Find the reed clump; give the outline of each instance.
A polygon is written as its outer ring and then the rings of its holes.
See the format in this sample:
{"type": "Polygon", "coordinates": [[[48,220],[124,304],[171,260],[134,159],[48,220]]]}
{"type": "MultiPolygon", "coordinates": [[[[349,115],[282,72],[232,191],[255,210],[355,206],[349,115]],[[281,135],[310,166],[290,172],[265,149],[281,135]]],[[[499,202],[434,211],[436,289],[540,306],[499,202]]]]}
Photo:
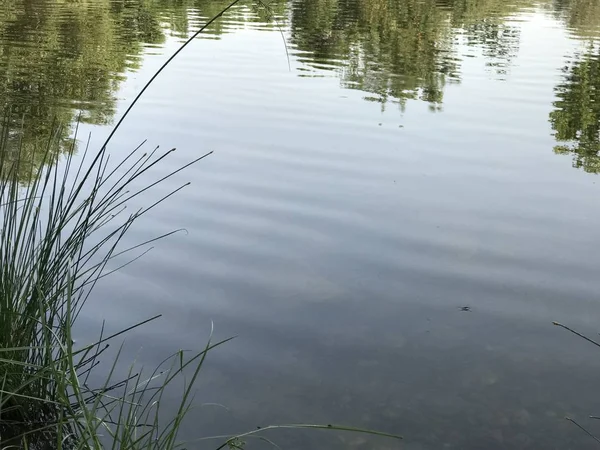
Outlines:
{"type": "MultiPolygon", "coordinates": [[[[70,149],[64,152],[63,132],[57,127],[43,148],[23,150],[7,118],[0,127],[0,449],[144,449],[169,450],[182,447],[177,435],[182,422],[192,403],[194,384],[200,375],[209,351],[227,341],[213,342],[209,336],[206,345],[194,352],[176,351],[161,364],[148,372],[132,363],[126,375],[117,375],[120,349],[110,364],[100,369],[106,376],[99,386],[90,386],[90,374],[98,365],[109,345],[128,331],[158,318],[154,317],[107,337],[102,329],[94,342],[78,346],[73,341],[73,329],[83,307],[100,280],[136,258],[135,253],[154,241],[168,236],[178,230],[126,247],[123,238],[139,219],[188,184],[181,184],[144,207],[130,211],[128,204],[211,153],[205,154],[167,174],[155,170],[175,149],[162,152],[158,147],[147,151],[144,143],[113,162],[107,150],[113,136],[149,85],[177,54],[212,23],[240,1],[235,0],[191,36],[148,81],[116,124],[98,151],[92,151],[89,140],[76,152],[77,128],[70,149]],[[164,394],[174,383],[180,391],[179,404],[166,415],[161,409],[164,394]]],[[[222,443],[218,448],[242,448],[246,439],[255,437],[271,442],[261,435],[275,428],[301,428],[352,431],[399,438],[389,434],[333,425],[293,424],[266,427],[235,436],[215,436],[222,443]]]]}

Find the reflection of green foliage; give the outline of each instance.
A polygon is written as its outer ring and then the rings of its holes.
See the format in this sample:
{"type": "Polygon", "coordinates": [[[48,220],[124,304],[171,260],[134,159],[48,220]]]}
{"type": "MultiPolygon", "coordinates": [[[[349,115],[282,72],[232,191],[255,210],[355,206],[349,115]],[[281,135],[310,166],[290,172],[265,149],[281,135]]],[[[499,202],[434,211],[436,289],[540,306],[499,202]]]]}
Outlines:
{"type": "Polygon", "coordinates": [[[34,162],[40,159],[34,155],[43,153],[51,128],[55,125],[63,125],[59,139],[65,152],[71,149],[70,126],[77,111],[81,111],[81,121],[94,124],[105,124],[111,121],[115,111],[115,92],[125,70],[137,68],[142,42],[160,42],[164,39],[159,24],[149,11],[140,4],[129,5],[125,2],[58,2],[46,0],[13,0],[8,2],[7,13],[0,13],[0,107],[6,118],[4,134],[9,137],[7,143],[21,141],[22,156],[34,162]]]}
{"type": "Polygon", "coordinates": [[[572,154],[574,158],[573,167],[582,168],[587,172],[600,173],[600,49],[592,45],[585,54],[576,58],[573,63],[565,68],[565,75],[562,82],[555,89],[557,100],[553,103],[554,109],[550,114],[550,120],[557,141],[572,141],[555,147],[555,152],[561,154],[572,154]]]}
{"type": "Polygon", "coordinates": [[[420,98],[434,105],[441,103],[443,86],[447,75],[454,76],[456,67],[448,52],[450,47],[449,36],[444,27],[442,11],[431,2],[408,0],[401,2],[393,0],[365,0],[357,1],[335,0],[302,0],[294,4],[292,18],[292,42],[302,51],[310,52],[316,68],[335,61],[347,61],[340,70],[344,86],[359,89],[376,96],[370,97],[384,103],[391,99],[397,99],[403,104],[407,98],[420,98]]]}
{"type": "MultiPolygon", "coordinates": [[[[187,33],[193,31],[221,12],[230,4],[232,0],[144,0],[152,3],[151,7],[170,32],[181,38],[187,37],[187,33]]],[[[257,23],[266,28],[275,26],[273,19],[284,20],[287,2],[283,0],[276,0],[256,2],[249,0],[245,3],[241,3],[229,10],[226,15],[206,29],[202,36],[217,39],[223,34],[236,29],[246,23],[257,23]]]]}
{"type": "Polygon", "coordinates": [[[486,56],[499,73],[503,73],[518,48],[519,34],[517,28],[504,24],[506,17],[531,4],[531,0],[508,2],[501,0],[449,0],[445,2],[432,0],[296,0],[292,10],[292,41],[299,50],[310,55],[309,62],[315,68],[335,68],[340,72],[343,86],[362,90],[370,94],[367,99],[385,104],[389,100],[397,100],[403,108],[407,99],[420,99],[429,103],[434,111],[442,105],[444,88],[447,82],[459,82],[459,66],[455,43],[459,33],[465,36],[465,43],[482,47],[486,56]]]}
{"type": "Polygon", "coordinates": [[[450,2],[451,15],[450,20],[454,28],[464,29],[466,44],[470,46],[476,46],[483,49],[483,53],[488,61],[487,66],[495,68],[495,72],[499,74],[505,74],[507,67],[518,51],[520,33],[518,28],[508,23],[506,19],[524,9],[532,6],[536,3],[531,0],[502,1],[496,0],[454,0],[450,2]]]}
{"type": "Polygon", "coordinates": [[[13,111],[8,110],[4,111],[3,119],[0,123],[0,147],[2,151],[0,155],[0,177],[8,176],[11,170],[17,170],[18,178],[25,183],[36,177],[42,166],[56,160],[60,153],[74,151],[77,143],[69,137],[70,127],[56,126],[52,124],[41,124],[33,130],[24,128],[25,125],[32,125],[24,120],[15,122],[13,111]]]}
{"type": "Polygon", "coordinates": [[[568,27],[575,31],[580,37],[598,37],[600,34],[600,2],[597,0],[554,0],[553,5],[554,9],[559,17],[563,19],[568,27]]]}
{"type": "Polygon", "coordinates": [[[554,109],[550,114],[550,120],[557,141],[562,142],[553,149],[558,154],[573,155],[573,166],[591,173],[600,173],[600,49],[595,45],[600,34],[600,3],[596,0],[554,0],[553,6],[557,16],[564,21],[569,28],[580,37],[590,40],[590,44],[585,53],[576,55],[563,70],[565,74],[562,81],[555,89],[556,99],[553,104],[554,109]]]}
{"type": "MultiPolygon", "coordinates": [[[[35,162],[35,154],[43,148],[50,129],[57,124],[63,124],[60,140],[64,152],[72,148],[70,125],[80,110],[83,123],[110,124],[116,110],[116,93],[126,71],[138,68],[145,45],[158,45],[164,42],[166,32],[183,39],[226,7],[231,0],[0,0],[0,113],[8,114],[8,128],[0,126],[0,132],[12,142],[22,141],[21,149],[35,162]]],[[[250,0],[245,4],[235,8],[206,31],[206,37],[216,38],[247,23],[260,23],[262,28],[289,21],[292,45],[297,49],[300,61],[307,63],[301,70],[323,69],[336,71],[344,87],[364,91],[366,100],[377,102],[384,108],[388,102],[397,102],[402,109],[411,98],[427,102],[433,111],[441,108],[446,84],[460,82],[460,60],[457,43],[481,49],[489,67],[497,74],[503,75],[518,50],[520,36],[518,28],[508,22],[507,18],[534,4],[535,0],[332,0],[270,0],[268,8],[250,0]]],[[[555,8],[574,27],[587,30],[600,23],[600,2],[593,0],[552,0],[555,8]]],[[[595,154],[594,141],[587,134],[585,140],[578,138],[579,145],[586,155],[595,154]]],[[[587,68],[591,62],[572,67],[572,75],[587,68]]],[[[577,89],[569,88],[572,96],[577,89]]]]}
{"type": "Polygon", "coordinates": [[[507,68],[516,56],[518,50],[520,37],[520,29],[497,20],[483,20],[481,21],[467,25],[466,41],[467,45],[481,47],[486,58],[488,67],[493,67],[496,73],[504,76],[507,72],[507,68]]]}
{"type": "MultiPolygon", "coordinates": [[[[83,123],[102,125],[111,123],[116,110],[116,93],[126,71],[138,69],[145,44],[157,45],[165,42],[165,31],[169,30],[175,35],[182,38],[222,11],[232,0],[1,0],[3,5],[0,11],[0,113],[6,119],[0,127],[6,147],[17,146],[21,149],[21,156],[34,165],[43,161],[37,155],[44,153],[52,127],[61,126],[60,136],[55,138],[63,152],[72,150],[71,127],[77,115],[83,123]]],[[[240,23],[265,20],[272,14],[278,17],[284,17],[285,2],[279,0],[268,8],[260,7],[253,11],[248,7],[234,8],[224,20],[218,21],[205,33],[215,38],[229,29],[231,22],[240,23]]]]}
{"type": "Polygon", "coordinates": [[[511,1],[489,0],[449,0],[446,4],[448,9],[452,12],[451,20],[454,26],[460,26],[462,27],[484,21],[501,23],[506,17],[516,13],[526,7],[532,6],[535,2],[531,0],[517,0],[511,1]]]}

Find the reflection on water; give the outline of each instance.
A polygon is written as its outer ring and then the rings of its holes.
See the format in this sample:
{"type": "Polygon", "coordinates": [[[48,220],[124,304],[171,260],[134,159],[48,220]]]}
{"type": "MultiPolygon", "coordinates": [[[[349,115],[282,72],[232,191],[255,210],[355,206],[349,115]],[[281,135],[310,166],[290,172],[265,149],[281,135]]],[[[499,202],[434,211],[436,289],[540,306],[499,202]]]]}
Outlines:
{"type": "Polygon", "coordinates": [[[558,143],[553,150],[558,154],[573,154],[573,167],[592,173],[600,172],[600,97],[598,91],[600,80],[600,59],[598,45],[600,18],[600,2],[584,0],[555,0],[553,5],[557,16],[563,19],[573,34],[583,41],[581,49],[566,57],[565,64],[562,70],[563,75],[555,90],[556,99],[553,103],[553,110],[550,114],[550,122],[558,143]]]}
{"type": "Polygon", "coordinates": [[[8,127],[9,149],[21,145],[22,159],[39,164],[44,154],[51,130],[57,125],[63,126],[56,138],[60,143],[61,151],[70,151],[72,143],[69,137],[74,119],[78,113],[82,122],[100,125],[110,123],[115,112],[116,93],[127,69],[135,69],[140,64],[141,42],[159,43],[165,40],[155,16],[143,4],[111,3],[107,1],[93,2],[17,1],[10,0],[4,3],[0,16],[0,87],[2,94],[1,112],[6,120],[3,125],[8,127]]]}
{"type": "MultiPolygon", "coordinates": [[[[577,36],[591,40],[598,36],[600,9],[599,2],[587,0],[558,0],[537,3],[532,0],[505,1],[501,0],[379,0],[357,1],[335,0],[275,0],[268,4],[243,5],[232,10],[226,18],[213,24],[202,37],[214,38],[250,23],[261,24],[262,29],[286,27],[289,47],[303,65],[297,68],[299,76],[323,76],[323,70],[335,71],[343,87],[363,91],[365,100],[379,102],[384,109],[388,103],[397,103],[404,112],[409,99],[428,102],[431,111],[441,111],[447,84],[460,83],[463,63],[469,57],[480,56],[495,77],[504,81],[519,50],[520,28],[513,20],[515,14],[538,7],[547,8],[577,36]]],[[[228,5],[226,0],[148,0],[65,2],[52,2],[45,0],[9,0],[0,13],[0,79],[3,96],[2,113],[8,120],[10,140],[22,143],[25,152],[35,164],[51,126],[57,124],[64,125],[59,138],[65,151],[71,148],[71,125],[78,114],[83,122],[98,125],[111,123],[115,113],[116,95],[127,71],[135,71],[139,66],[144,49],[152,49],[163,43],[166,35],[184,38],[228,5]]],[[[551,120],[558,141],[578,141],[574,145],[556,147],[556,153],[577,152],[575,166],[594,172],[595,144],[598,140],[591,128],[597,125],[597,116],[590,110],[596,102],[584,79],[595,80],[593,56],[570,55],[565,67],[570,73],[556,88],[557,98],[551,120]]]]}
{"type": "Polygon", "coordinates": [[[293,3],[291,23],[291,41],[295,49],[307,55],[300,59],[317,69],[326,68],[333,62],[342,67],[338,70],[344,87],[361,90],[366,93],[365,99],[381,102],[396,101],[404,108],[407,99],[419,99],[429,102],[434,110],[442,103],[444,86],[449,81],[458,80],[456,59],[452,51],[452,35],[447,24],[447,15],[432,1],[409,0],[404,2],[392,2],[385,0],[358,2],[319,0],[301,0],[293,3]]]}
{"type": "Polygon", "coordinates": [[[557,100],[553,103],[554,109],[550,114],[550,119],[557,141],[570,141],[574,144],[563,144],[555,146],[555,152],[559,154],[570,154],[574,155],[573,166],[577,168],[581,168],[587,172],[596,173],[600,171],[600,54],[597,45],[591,44],[586,50],[573,56],[573,60],[563,67],[564,75],[562,82],[555,88],[557,100]]]}
{"type": "MultiPolygon", "coordinates": [[[[116,111],[117,93],[127,71],[134,71],[139,68],[144,48],[163,44],[166,32],[183,38],[191,28],[204,23],[228,5],[227,1],[174,2],[168,1],[149,2],[136,0],[110,1],[106,0],[83,2],[35,0],[31,1],[9,0],[4,2],[0,11],[0,90],[1,94],[0,114],[4,119],[1,125],[1,135],[6,135],[9,150],[21,146],[21,160],[31,162],[35,166],[41,164],[51,131],[60,126],[56,139],[60,144],[60,151],[72,151],[74,144],[70,137],[75,119],[87,124],[102,125],[111,124],[116,111]]],[[[264,20],[264,14],[249,14],[238,8],[230,18],[238,23],[243,19],[258,21],[264,20]]],[[[217,36],[227,30],[227,22],[216,22],[207,32],[207,36],[217,36]]],[[[27,165],[21,168],[25,177],[31,167],[27,165]]]]}
{"type": "MultiPolygon", "coordinates": [[[[195,348],[205,337],[203,326],[213,318],[222,337],[239,334],[241,338],[214,355],[203,377],[201,401],[228,405],[232,410],[195,411],[185,437],[238,431],[273,422],[337,421],[402,432],[410,449],[587,448],[588,440],[561,419],[566,413],[583,417],[594,412],[596,353],[552,328],[551,319],[596,328],[599,254],[595,251],[600,215],[593,206],[599,192],[590,173],[599,171],[599,3],[586,0],[275,0],[269,6],[242,4],[218,22],[161,75],[116,138],[115,151],[144,139],[178,148],[172,168],[212,149],[215,157],[185,171],[193,183],[131,233],[134,244],[182,226],[190,233],[157,245],[158,257],[150,254],[105,280],[104,290],[81,327],[95,330],[100,317],[116,330],[154,313],[166,313],[159,327],[134,331],[130,347],[146,346],[146,364],[180,346],[195,348]],[[289,49],[289,71],[282,36],[289,49]]],[[[53,122],[63,123],[62,149],[69,152],[72,121],[81,112],[84,130],[103,135],[131,97],[184,38],[227,5],[226,0],[175,0],[81,1],[9,0],[0,12],[0,79],[9,138],[24,145],[34,162],[53,122]]],[[[285,448],[373,448],[359,437],[293,435],[284,439],[285,448]]]]}
{"type": "Polygon", "coordinates": [[[507,17],[532,3],[524,1],[515,4],[497,0],[442,2],[431,0],[410,0],[402,1],[376,0],[361,2],[321,0],[298,0],[293,3],[291,24],[292,42],[296,49],[306,52],[305,61],[320,70],[333,62],[341,66],[339,72],[343,87],[366,91],[366,99],[383,103],[390,101],[399,102],[404,111],[407,99],[419,99],[429,103],[432,111],[441,109],[445,84],[459,81],[462,55],[457,54],[458,44],[481,48],[489,66],[494,67],[498,74],[504,74],[518,48],[519,30],[505,22],[507,17]]]}
{"type": "Polygon", "coordinates": [[[600,19],[600,3],[592,0],[554,0],[551,4],[556,16],[565,22],[566,26],[577,35],[584,38],[598,38],[600,19]]]}

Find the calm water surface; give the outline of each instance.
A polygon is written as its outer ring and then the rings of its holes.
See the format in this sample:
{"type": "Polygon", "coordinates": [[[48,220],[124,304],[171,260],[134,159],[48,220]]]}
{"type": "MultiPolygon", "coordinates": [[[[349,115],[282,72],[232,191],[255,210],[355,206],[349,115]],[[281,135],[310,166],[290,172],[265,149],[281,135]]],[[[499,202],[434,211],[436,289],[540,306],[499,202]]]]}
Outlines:
{"type": "MultiPolygon", "coordinates": [[[[137,225],[129,237],[132,244],[183,226],[187,230],[157,244],[148,255],[103,282],[79,323],[82,341],[92,339],[104,319],[113,331],[160,312],[163,318],[128,337],[123,366],[133,358],[153,366],[177,348],[198,349],[205,343],[213,320],[217,337],[239,337],[213,353],[199,386],[198,403],[182,433],[186,439],[245,430],[273,423],[300,422],[346,423],[401,433],[405,449],[592,449],[598,445],[563,418],[567,415],[600,432],[588,414],[598,414],[597,378],[600,362],[598,350],[551,324],[554,319],[594,335],[600,315],[600,207],[600,3],[588,0],[531,1],[527,0],[277,0],[268,8],[240,5],[193,44],[159,77],[114,139],[111,151],[118,156],[147,138],[149,144],[179,149],[159,170],[157,177],[210,150],[216,153],[156,190],[152,199],[189,180],[193,183],[137,225]]],[[[72,142],[73,120],[81,113],[83,130],[98,145],[144,83],[183,39],[226,5],[222,0],[91,0],[85,1],[5,0],[0,11],[0,105],[10,117],[8,135],[36,156],[54,121],[67,125],[61,134],[65,152],[72,142]]],[[[286,449],[325,448],[398,448],[395,442],[327,433],[280,433],[271,436],[286,449]]],[[[214,448],[201,441],[190,448],[214,448]]]]}

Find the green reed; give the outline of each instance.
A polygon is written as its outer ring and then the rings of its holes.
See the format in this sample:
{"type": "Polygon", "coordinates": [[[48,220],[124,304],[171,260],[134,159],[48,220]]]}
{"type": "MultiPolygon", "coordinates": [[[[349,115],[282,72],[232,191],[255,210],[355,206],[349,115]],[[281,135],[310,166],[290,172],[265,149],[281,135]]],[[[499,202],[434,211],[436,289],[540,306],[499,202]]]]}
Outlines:
{"type": "Polygon", "coordinates": [[[52,136],[48,141],[41,167],[23,159],[19,151],[7,146],[8,139],[4,136],[0,141],[0,212],[1,216],[0,243],[0,412],[0,440],[5,441],[8,436],[43,430],[58,433],[56,423],[64,423],[64,413],[70,418],[67,425],[75,427],[74,417],[84,417],[90,406],[96,411],[106,387],[97,392],[84,389],[79,377],[93,366],[107,339],[103,337],[93,345],[80,349],[73,349],[71,331],[80,311],[99,279],[107,274],[107,265],[118,257],[126,257],[129,252],[145,243],[127,249],[120,246],[123,237],[137,220],[185,185],[179,187],[153,202],[150,206],[127,213],[126,205],[133,199],[207,155],[205,155],[170,173],[146,184],[139,181],[173,151],[143,153],[140,145],[114,166],[110,166],[106,146],[93,156],[87,148],[77,162],[72,151],[61,157],[52,151],[57,144],[52,136]],[[23,182],[23,165],[31,168],[30,176],[23,182]]]}
{"type": "MultiPolygon", "coordinates": [[[[176,437],[182,421],[192,404],[193,390],[209,351],[228,340],[213,343],[210,339],[202,349],[194,353],[177,351],[151,372],[132,364],[127,375],[119,377],[116,370],[120,355],[118,351],[101,386],[91,387],[87,381],[111,342],[133,328],[144,324],[156,317],[106,337],[102,329],[96,342],[79,347],[75,347],[72,332],[82,308],[100,279],[119,269],[118,263],[149,243],[170,235],[176,231],[125,248],[123,239],[134,223],[187,184],[181,185],[142,208],[128,212],[130,202],[210,154],[206,154],[169,173],[152,176],[158,165],[175,150],[160,152],[158,147],[146,153],[142,144],[112,163],[107,148],[114,134],[148,86],[176,55],[208,26],[240,1],[236,0],[187,40],[151,78],[113,129],[99,151],[91,152],[88,140],[82,154],[76,154],[77,129],[71,150],[61,154],[60,129],[56,129],[36,155],[16,145],[8,122],[3,124],[0,139],[0,364],[0,448],[103,449],[153,449],[168,450],[181,447],[176,437]],[[164,393],[174,384],[182,389],[176,410],[166,419],[161,408],[164,393]]],[[[388,434],[330,425],[293,424],[273,426],[232,437],[214,437],[224,442],[219,448],[244,446],[243,439],[258,437],[274,428],[317,428],[346,431],[357,431],[399,438],[388,434]]]]}
{"type": "MultiPolygon", "coordinates": [[[[151,372],[146,372],[133,363],[126,375],[119,377],[116,370],[120,355],[118,351],[101,386],[91,387],[88,383],[90,374],[96,367],[112,340],[158,317],[153,318],[106,337],[103,330],[93,344],[75,347],[72,331],[82,308],[100,279],[116,270],[113,266],[136,250],[175,231],[129,247],[123,247],[123,237],[141,217],[187,185],[180,185],[147,206],[128,213],[126,204],[210,154],[206,154],[165,175],[147,178],[175,149],[161,153],[157,147],[145,154],[142,144],[111,165],[106,144],[97,154],[90,153],[89,142],[81,156],[72,151],[61,156],[56,150],[58,131],[48,140],[41,166],[33,164],[9,145],[6,136],[0,139],[0,319],[0,448],[103,449],[153,449],[168,450],[181,447],[176,437],[182,421],[192,404],[193,390],[209,351],[227,341],[209,342],[197,353],[177,351],[151,372]],[[180,388],[183,382],[183,389],[173,415],[166,419],[161,408],[164,393],[174,384],[180,388]],[[30,172],[24,181],[21,165],[27,167],[30,172]]],[[[294,424],[267,427],[237,436],[214,436],[227,448],[243,447],[243,439],[258,437],[268,443],[263,434],[275,428],[303,428],[367,432],[387,436],[392,435],[332,425],[294,424]]]]}
{"type": "MultiPolygon", "coordinates": [[[[76,138],[70,151],[61,157],[59,128],[49,137],[45,148],[37,149],[34,154],[15,144],[9,116],[5,120],[0,138],[0,212],[2,216],[0,235],[0,389],[0,445],[7,441],[7,436],[22,435],[33,430],[49,432],[47,421],[56,429],[56,422],[63,419],[64,407],[73,403],[66,398],[73,394],[78,400],[78,411],[85,416],[88,403],[81,404],[85,394],[81,392],[78,374],[89,364],[95,364],[102,340],[89,348],[74,352],[70,343],[72,327],[83,305],[99,279],[106,275],[106,264],[134,249],[120,249],[119,243],[135,221],[182,187],[157,200],[148,207],[126,215],[125,205],[132,199],[206,156],[201,157],[165,176],[140,187],[136,182],[172,152],[160,153],[156,149],[148,154],[141,151],[142,146],[134,149],[113,167],[109,166],[108,145],[114,135],[146,89],[182,49],[223,14],[240,1],[235,0],[188,39],[148,81],[119,120],[98,152],[92,154],[89,150],[89,139],[82,158],[74,159],[76,138]]],[[[97,395],[93,405],[96,410],[102,395],[97,395]]]]}

